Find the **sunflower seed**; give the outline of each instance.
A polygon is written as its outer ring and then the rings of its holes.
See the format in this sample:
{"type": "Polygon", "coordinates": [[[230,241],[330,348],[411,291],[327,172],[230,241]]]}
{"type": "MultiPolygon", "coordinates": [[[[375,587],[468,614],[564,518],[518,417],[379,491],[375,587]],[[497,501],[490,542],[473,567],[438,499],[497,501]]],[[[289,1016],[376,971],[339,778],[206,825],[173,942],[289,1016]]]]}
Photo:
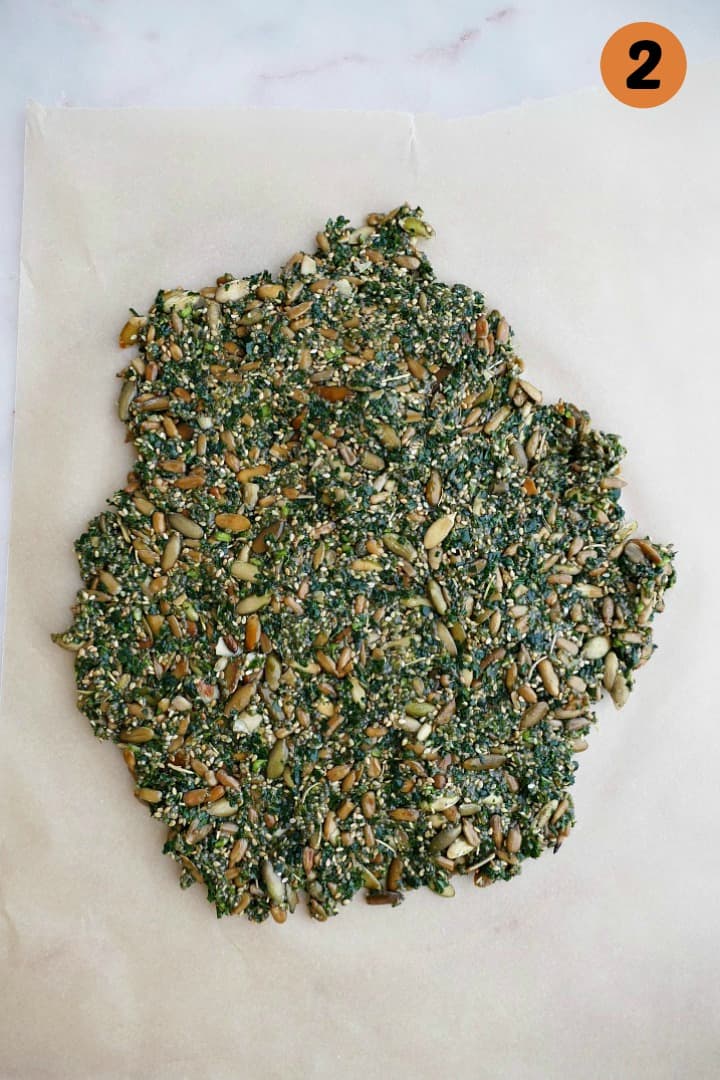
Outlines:
{"type": "Polygon", "coordinates": [[[442,495],[442,481],[439,472],[433,469],[427,482],[425,489],[426,498],[430,506],[436,506],[441,501],[442,495]]]}
{"type": "Polygon", "coordinates": [[[596,636],[588,639],[583,646],[581,653],[585,659],[595,660],[603,658],[608,652],[610,648],[610,642],[608,638],[604,636],[596,636]]]}
{"type": "Polygon", "coordinates": [[[179,557],[182,546],[182,540],[179,533],[175,532],[171,534],[164,548],[160,563],[162,571],[167,571],[174,567],[179,557]]]}
{"type": "Polygon", "coordinates": [[[453,860],[460,859],[473,852],[474,847],[462,838],[458,838],[451,843],[446,852],[447,858],[453,860]]]}
{"type": "Polygon", "coordinates": [[[520,829],[516,826],[512,826],[508,831],[506,842],[507,851],[512,854],[516,853],[520,850],[522,842],[522,834],[520,829]]]}
{"type": "Polygon", "coordinates": [[[268,859],[264,859],[261,863],[260,868],[260,872],[263,884],[270,899],[277,904],[281,904],[285,899],[285,885],[271,863],[268,859]]]}
{"type": "Polygon", "coordinates": [[[268,593],[260,595],[249,595],[238,602],[235,609],[238,614],[247,614],[256,612],[269,605],[273,595],[268,593]]]}
{"type": "Polygon", "coordinates": [[[443,515],[432,523],[425,532],[423,539],[423,545],[425,549],[432,549],[440,545],[446,538],[453,529],[455,522],[455,515],[443,515]]]}
{"type": "Polygon", "coordinates": [[[251,527],[251,523],[249,519],[243,515],[231,513],[222,513],[215,516],[215,523],[217,527],[225,531],[232,532],[240,532],[245,531],[251,527]]]}
{"type": "Polygon", "coordinates": [[[283,772],[288,759],[288,749],[285,739],[277,739],[270,752],[267,765],[266,774],[269,779],[276,779],[281,776],[283,772]]]}
{"type": "Polygon", "coordinates": [[[230,568],[231,575],[239,580],[248,581],[253,581],[259,572],[258,567],[248,562],[240,560],[234,560],[230,568]]]}
{"type": "Polygon", "coordinates": [[[201,539],[203,536],[203,530],[197,523],[185,515],[178,513],[171,513],[167,515],[168,523],[172,529],[183,536],[190,539],[201,539]]]}
{"type": "Polygon", "coordinates": [[[546,692],[551,696],[556,698],[559,694],[560,688],[558,676],[550,661],[544,657],[538,664],[538,672],[546,692]]]}
{"type": "Polygon", "coordinates": [[[549,709],[547,702],[538,702],[529,706],[524,712],[520,721],[520,730],[523,731],[533,727],[545,718],[549,709]]]}

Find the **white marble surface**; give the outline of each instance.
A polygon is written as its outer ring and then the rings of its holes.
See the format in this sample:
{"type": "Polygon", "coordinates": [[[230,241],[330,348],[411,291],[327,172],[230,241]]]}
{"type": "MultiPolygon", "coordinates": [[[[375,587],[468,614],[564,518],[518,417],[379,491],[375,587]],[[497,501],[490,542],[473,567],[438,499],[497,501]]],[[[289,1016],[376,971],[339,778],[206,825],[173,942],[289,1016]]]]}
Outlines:
{"type": "Polygon", "coordinates": [[[0,71],[0,289],[0,618],[4,609],[6,545],[8,533],[19,245],[22,192],[23,111],[28,99],[50,106],[210,106],[227,104],[270,107],[387,109],[434,112],[447,115],[476,114],[531,99],[554,96],[599,83],[598,61],[608,35],[625,23],[644,19],[667,24],[682,40],[691,64],[720,54],[720,6],[716,0],[369,0],[279,0],[266,4],[235,0],[206,5],[179,0],[0,0],[0,40],[4,48],[0,71]]]}

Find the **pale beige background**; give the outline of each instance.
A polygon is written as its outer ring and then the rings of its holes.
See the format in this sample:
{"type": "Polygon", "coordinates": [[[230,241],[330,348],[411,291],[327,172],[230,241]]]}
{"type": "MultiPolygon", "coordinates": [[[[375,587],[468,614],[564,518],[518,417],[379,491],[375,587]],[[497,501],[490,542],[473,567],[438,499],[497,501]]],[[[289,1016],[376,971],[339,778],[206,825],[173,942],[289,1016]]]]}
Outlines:
{"type": "Polygon", "coordinates": [[[458,123],[403,116],[261,112],[29,110],[13,524],[0,751],[0,1075],[4,1080],[341,1077],[600,1078],[705,1078],[720,1070],[718,771],[718,407],[720,400],[717,311],[720,192],[715,118],[720,110],[720,66],[692,68],[680,96],[659,110],[632,111],[596,91],[458,123]],[[422,202],[439,233],[430,250],[440,274],[481,288],[512,320],[533,381],[588,408],[599,425],[622,432],[629,448],[627,506],[654,537],[677,543],[680,581],[656,630],[659,649],[622,714],[604,708],[574,788],[580,822],[559,855],[527,864],[521,879],[480,892],[460,881],[455,901],[415,893],[396,911],[354,903],[324,926],[298,912],[284,927],[215,919],[199,888],[180,892],[174,865],[159,854],[164,832],[136,803],[118,751],[95,740],[75,707],[70,657],[51,646],[49,633],[66,625],[77,581],[71,541],[123,478],[130,461],[114,411],[117,332],[127,306],[146,307],[158,286],[203,285],[225,269],[247,274],[307,244],[329,214],[361,215],[406,200],[422,202]]]}

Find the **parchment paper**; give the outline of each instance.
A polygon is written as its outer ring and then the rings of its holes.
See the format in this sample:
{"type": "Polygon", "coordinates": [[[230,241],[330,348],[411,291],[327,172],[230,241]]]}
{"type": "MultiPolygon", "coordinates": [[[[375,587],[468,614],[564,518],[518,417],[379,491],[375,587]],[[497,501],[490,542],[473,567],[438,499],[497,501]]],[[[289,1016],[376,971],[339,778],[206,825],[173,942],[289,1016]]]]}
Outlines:
{"type": "Polygon", "coordinates": [[[678,98],[656,110],[625,109],[601,90],[459,122],[401,115],[264,112],[28,110],[12,548],[3,694],[0,778],[0,942],[4,956],[0,1016],[0,1075],[10,1078],[396,1077],[551,1078],[710,1077],[719,1069],[718,796],[718,374],[717,272],[720,246],[719,153],[714,125],[720,106],[720,66],[693,67],[678,98]],[[71,657],[50,644],[50,631],[65,628],[78,580],[71,542],[124,478],[131,461],[115,411],[116,336],[129,305],[146,308],[158,287],[203,286],[228,269],[239,274],[277,265],[337,212],[355,219],[405,200],[421,202],[438,234],[429,251],[440,275],[481,288],[510,317],[532,381],[589,409],[598,425],[621,432],[628,446],[626,505],[651,535],[677,544],[679,581],[657,626],[658,649],[624,712],[604,709],[574,786],[579,823],[559,854],[526,864],[520,879],[479,891],[461,880],[454,902],[415,892],[398,910],[368,908],[360,898],[323,926],[299,912],[283,926],[216,919],[199,886],[181,893],[174,863],[159,854],[165,832],[132,797],[131,782],[116,748],[95,740],[75,706],[71,657]]]}

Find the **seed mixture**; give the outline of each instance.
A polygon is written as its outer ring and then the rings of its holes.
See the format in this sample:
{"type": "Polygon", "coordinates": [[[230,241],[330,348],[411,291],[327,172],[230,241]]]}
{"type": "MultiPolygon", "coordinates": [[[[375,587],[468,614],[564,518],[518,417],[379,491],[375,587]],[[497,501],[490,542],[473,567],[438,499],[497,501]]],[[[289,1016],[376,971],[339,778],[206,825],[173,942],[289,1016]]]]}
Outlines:
{"type": "Polygon", "coordinates": [[[432,233],[421,212],[404,206],[355,228],[339,217],[317,235],[315,252],[295,254],[275,279],[267,271],[243,280],[226,275],[208,289],[161,291],[147,316],[132,315],[119,342],[139,349],[122,374],[119,412],[139,457],[127,483],[75,544],[83,579],[70,629],[54,639],[74,652],[79,704],[98,736],[119,742],[139,799],[169,828],[165,850],[181,864],[181,884],[203,883],[218,912],[284,920],[304,893],[312,916],[323,921],[362,888],[370,904],[395,904],[420,885],[452,897],[454,874],[465,874],[481,886],[516,875],[525,859],[559,847],[574,822],[570,787],[603,689],[622,707],[636,671],[652,654],[651,622],[673,580],[672,549],[638,537],[619,506],[621,443],[593,429],[586,413],[567,403],[545,404],[513,350],[508,322],[469,287],[440,283],[416,242],[432,233]]]}

